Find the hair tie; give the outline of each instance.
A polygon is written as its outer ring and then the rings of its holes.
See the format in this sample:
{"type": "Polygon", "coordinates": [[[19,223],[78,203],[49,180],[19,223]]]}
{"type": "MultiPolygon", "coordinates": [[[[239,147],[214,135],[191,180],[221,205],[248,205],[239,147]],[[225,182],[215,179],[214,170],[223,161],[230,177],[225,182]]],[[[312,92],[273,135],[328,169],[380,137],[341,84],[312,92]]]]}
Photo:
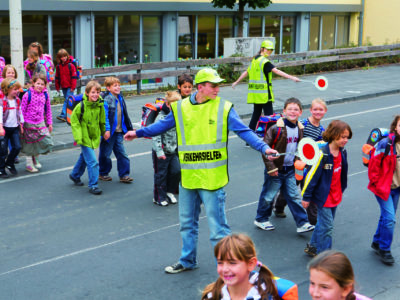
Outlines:
{"type": "Polygon", "coordinates": [[[258,267],[262,267],[262,265],[263,265],[261,261],[257,261],[257,265],[258,267]]]}
{"type": "Polygon", "coordinates": [[[12,87],[11,86],[15,84],[17,81],[18,80],[13,80],[13,82],[12,80],[8,86],[8,89],[12,87]]]}

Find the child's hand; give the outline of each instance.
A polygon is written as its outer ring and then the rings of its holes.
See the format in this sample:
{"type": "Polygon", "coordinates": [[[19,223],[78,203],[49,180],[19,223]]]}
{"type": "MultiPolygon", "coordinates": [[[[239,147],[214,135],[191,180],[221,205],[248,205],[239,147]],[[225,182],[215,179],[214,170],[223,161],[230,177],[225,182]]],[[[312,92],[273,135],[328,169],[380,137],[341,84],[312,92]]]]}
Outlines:
{"type": "Polygon", "coordinates": [[[5,131],[3,127],[1,125],[0,130],[0,136],[4,136],[5,135],[5,131]]]}
{"type": "Polygon", "coordinates": [[[302,200],[301,203],[304,209],[307,209],[310,203],[306,201],[302,200]]]}
{"type": "Polygon", "coordinates": [[[239,82],[234,82],[232,85],[232,89],[236,88],[235,87],[238,83],[239,82]]]}
{"type": "Polygon", "coordinates": [[[23,126],[21,123],[20,128],[20,133],[23,134],[24,132],[23,126]]]}
{"type": "Polygon", "coordinates": [[[110,131],[106,131],[103,136],[105,140],[108,140],[110,137],[110,131]]]}
{"type": "Polygon", "coordinates": [[[160,159],[165,160],[166,158],[166,156],[164,155],[161,156],[157,158],[160,159]]]}
{"type": "Polygon", "coordinates": [[[50,123],[50,125],[48,125],[48,129],[51,134],[53,130],[53,127],[50,123]]]}
{"type": "Polygon", "coordinates": [[[278,176],[278,171],[275,171],[267,174],[270,176],[271,176],[275,177],[278,176]]]}

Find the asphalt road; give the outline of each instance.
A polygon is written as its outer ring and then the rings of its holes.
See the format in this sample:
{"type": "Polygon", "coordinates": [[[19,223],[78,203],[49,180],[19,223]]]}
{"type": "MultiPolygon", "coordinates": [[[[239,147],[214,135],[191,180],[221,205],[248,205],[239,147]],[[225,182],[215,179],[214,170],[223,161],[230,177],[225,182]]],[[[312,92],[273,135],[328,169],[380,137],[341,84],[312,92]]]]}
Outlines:
{"type": "MultiPolygon", "coordinates": [[[[74,187],[67,176],[80,153],[78,149],[59,151],[42,158],[43,170],[37,174],[29,174],[24,171],[24,164],[17,165],[21,175],[0,182],[0,299],[199,299],[202,289],[217,277],[215,263],[208,237],[207,221],[203,216],[200,222],[200,230],[198,256],[200,269],[173,275],[165,274],[163,270],[165,266],[176,262],[179,257],[181,242],[179,231],[177,206],[159,207],[152,203],[153,172],[150,152],[151,140],[136,140],[125,144],[131,159],[132,174],[136,181],[130,185],[119,183],[116,169],[112,170],[113,182],[99,182],[104,193],[99,197],[88,193],[87,187],[74,187]]],[[[400,111],[400,104],[396,95],[329,106],[324,125],[333,119],[341,119],[349,123],[353,131],[353,138],[349,142],[347,148],[350,166],[349,173],[349,186],[337,211],[333,242],[334,248],[343,251],[350,257],[355,270],[358,291],[374,299],[399,299],[400,295],[400,240],[396,229],[392,251],[397,263],[391,267],[383,265],[369,247],[379,216],[379,207],[371,192],[367,190],[367,169],[361,164],[361,147],[372,127],[388,127],[395,113],[400,111]]],[[[298,283],[300,299],[308,299],[308,272],[305,267],[310,259],[303,253],[303,249],[311,234],[297,235],[294,221],[287,209],[288,219],[271,218],[277,230],[266,232],[255,228],[253,224],[258,198],[263,181],[263,166],[259,153],[244,147],[244,142],[232,134],[229,144],[229,162],[230,182],[227,186],[227,217],[233,231],[248,233],[256,243],[260,260],[278,276],[286,278],[298,283]]],[[[87,184],[87,174],[82,179],[87,184]]]]}

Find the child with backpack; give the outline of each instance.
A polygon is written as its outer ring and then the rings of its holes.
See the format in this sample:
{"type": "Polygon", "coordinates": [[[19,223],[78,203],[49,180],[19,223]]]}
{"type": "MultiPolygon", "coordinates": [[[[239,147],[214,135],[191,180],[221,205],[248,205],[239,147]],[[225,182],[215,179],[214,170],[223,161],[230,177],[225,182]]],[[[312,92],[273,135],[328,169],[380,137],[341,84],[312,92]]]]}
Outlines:
{"type": "Polygon", "coordinates": [[[105,80],[105,84],[107,91],[106,95],[104,97],[105,121],[106,126],[105,138],[101,140],[99,155],[99,179],[105,181],[112,181],[112,177],[109,174],[112,168],[111,153],[114,152],[114,154],[117,159],[117,166],[120,182],[125,183],[129,183],[133,182],[133,178],[130,177],[130,161],[123,144],[123,140],[124,134],[128,131],[133,130],[133,126],[129,117],[125,101],[121,93],[120,80],[115,77],[107,77],[105,80]]]}
{"type": "MultiPolygon", "coordinates": [[[[54,79],[54,66],[52,57],[50,54],[46,54],[44,53],[42,45],[38,42],[32,42],[28,47],[28,53],[30,49],[31,50],[37,53],[39,62],[45,67],[47,80],[48,84],[50,84],[54,79]]],[[[29,59],[29,54],[27,59],[24,62],[25,69],[27,65],[31,63],[29,59]]]]}
{"type": "Polygon", "coordinates": [[[275,229],[274,225],[269,221],[272,213],[273,203],[275,197],[281,188],[296,223],[298,234],[314,230],[314,226],[309,223],[306,211],[301,204],[301,197],[296,184],[294,162],[298,143],[303,137],[303,125],[298,120],[302,113],[302,106],[300,101],[296,98],[290,98],[285,101],[283,113],[285,117],[278,120],[276,124],[269,128],[264,140],[270,147],[276,150],[280,153],[287,153],[275,160],[271,161],[263,155],[263,160],[265,165],[264,178],[264,182],[260,196],[257,211],[257,215],[254,224],[259,228],[263,230],[271,230],[275,229]]]}
{"type": "MultiPolygon", "coordinates": [[[[322,134],[325,129],[321,124],[321,121],[327,111],[327,106],[324,100],[317,98],[311,102],[310,112],[311,116],[307,118],[300,121],[303,124],[304,128],[303,132],[305,137],[309,137],[316,141],[322,141],[322,134]]],[[[283,218],[287,216],[285,215],[284,209],[286,205],[286,201],[281,192],[276,201],[274,212],[275,216],[283,218]]],[[[307,209],[307,212],[310,224],[315,225],[317,220],[317,206],[311,201],[307,209]]],[[[297,183],[303,185],[303,181],[297,183]]]]}
{"type": "Polygon", "coordinates": [[[323,134],[323,138],[327,143],[320,151],[320,156],[318,161],[307,174],[302,192],[303,198],[302,204],[305,209],[312,200],[317,206],[317,222],[310,241],[306,246],[304,252],[310,256],[314,256],[323,251],[332,248],[333,223],[335,216],[337,207],[342,200],[343,193],[347,186],[347,178],[348,170],[347,153],[344,147],[352,136],[352,130],[348,124],[339,120],[334,120],[328,126],[326,130],[323,134]]]}
{"type": "Polygon", "coordinates": [[[50,134],[53,130],[52,121],[52,113],[51,109],[50,98],[46,89],[47,80],[45,75],[41,74],[35,74],[32,79],[32,85],[24,95],[22,99],[21,107],[24,119],[24,130],[22,138],[22,152],[27,155],[26,162],[26,170],[29,172],[38,172],[42,166],[37,157],[41,154],[46,154],[50,152],[53,146],[53,141],[50,134]]]}
{"type": "MultiPolygon", "coordinates": [[[[48,83],[47,78],[47,72],[43,64],[41,64],[38,53],[36,51],[32,50],[28,50],[28,63],[25,67],[25,87],[29,88],[31,86],[31,82],[33,78],[36,74],[40,74],[44,75],[47,83],[48,83]]],[[[47,85],[46,88],[47,90],[47,85]]]]}
{"type": "Polygon", "coordinates": [[[72,59],[69,54],[65,49],[60,49],[57,54],[57,61],[55,82],[56,90],[59,92],[61,88],[65,99],[63,105],[61,113],[57,117],[57,119],[63,122],[66,122],[66,116],[67,100],[69,95],[73,95],[73,93],[76,87],[77,79],[77,71],[75,66],[72,62],[72,59]]]}
{"type": "Polygon", "coordinates": [[[0,138],[4,140],[1,144],[0,157],[0,178],[8,178],[8,174],[6,173],[6,169],[13,175],[17,175],[17,171],[15,167],[15,159],[21,150],[20,137],[19,132],[23,132],[22,124],[25,122],[21,110],[21,102],[18,96],[19,90],[21,86],[17,80],[9,78],[5,78],[1,84],[1,89],[5,96],[0,102],[0,138]],[[12,147],[10,153],[8,153],[7,146],[10,141],[12,147]]]}
{"type": "MultiPolygon", "coordinates": [[[[166,132],[152,138],[153,142],[152,154],[154,173],[154,182],[153,203],[160,206],[167,206],[169,203],[176,204],[177,200],[174,195],[178,191],[181,174],[180,169],[180,165],[177,148],[176,128],[174,127],[166,132]]],[[[178,88],[179,94],[175,92],[167,92],[166,97],[166,102],[164,103],[160,112],[156,119],[156,121],[164,119],[170,112],[171,103],[190,96],[193,86],[193,80],[191,76],[183,73],[178,79],[178,88]]]]}
{"type": "Polygon", "coordinates": [[[105,118],[105,113],[103,101],[100,95],[101,87],[99,83],[95,81],[91,81],[86,85],[85,94],[82,101],[75,107],[71,117],[71,128],[75,142],[81,147],[81,153],[78,160],[69,176],[76,186],[82,186],[84,185],[80,178],[81,178],[87,166],[89,180],[88,184],[90,194],[99,195],[103,192],[98,186],[99,170],[99,164],[96,157],[95,149],[99,147],[101,136],[103,136],[106,140],[110,137],[109,133],[106,135],[105,118]]]}
{"type": "Polygon", "coordinates": [[[400,167],[398,155],[400,152],[400,115],[397,115],[391,123],[389,136],[381,140],[377,143],[372,151],[368,166],[368,174],[369,180],[368,189],[374,193],[380,207],[380,216],[377,228],[372,241],[371,247],[379,256],[383,263],[390,265],[395,262],[391,252],[391,246],[393,239],[395,223],[396,223],[396,212],[400,195],[400,167]]]}
{"type": "Polygon", "coordinates": [[[219,277],[216,281],[210,284],[203,290],[201,300],[237,299],[278,300],[298,300],[298,288],[296,284],[288,280],[276,277],[273,274],[269,269],[258,260],[255,246],[251,238],[243,234],[233,234],[227,236],[220,240],[214,248],[214,254],[217,261],[217,270],[219,277]]]}
{"type": "Polygon", "coordinates": [[[0,83],[6,78],[3,74],[3,71],[6,65],[6,63],[4,57],[0,56],[0,83]]]}

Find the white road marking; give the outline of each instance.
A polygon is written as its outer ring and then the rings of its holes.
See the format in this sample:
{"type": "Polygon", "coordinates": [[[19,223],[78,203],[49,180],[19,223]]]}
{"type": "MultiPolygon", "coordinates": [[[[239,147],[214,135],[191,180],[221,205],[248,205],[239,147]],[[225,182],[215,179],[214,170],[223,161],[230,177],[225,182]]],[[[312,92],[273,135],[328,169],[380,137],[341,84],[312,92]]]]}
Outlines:
{"type": "Polygon", "coordinates": [[[364,114],[371,113],[379,111],[388,110],[388,109],[399,108],[400,106],[400,105],[395,105],[393,106],[380,108],[376,108],[376,109],[362,111],[354,113],[341,115],[333,117],[327,118],[323,118],[322,122],[323,121],[338,119],[344,118],[346,117],[350,117],[352,116],[364,114]]]}
{"type": "MultiPolygon", "coordinates": [[[[66,258],[75,256],[93,251],[118,244],[124,242],[132,240],[155,233],[157,233],[169,229],[176,227],[179,227],[179,224],[172,224],[158,229],[146,232],[139,234],[133,235],[120,239],[107,243],[83,249],[62,255],[53,258],[40,261],[32,264],[17,268],[1,273],[0,272],[0,277],[13,273],[31,268],[49,263],[55,262],[66,258]]],[[[258,200],[253,202],[246,203],[227,209],[226,208],[226,212],[233,211],[245,207],[257,204],[258,200]]],[[[348,175],[349,177],[367,172],[365,171],[361,171],[348,175]]],[[[201,220],[207,217],[203,216],[199,218],[201,220]]]]}

